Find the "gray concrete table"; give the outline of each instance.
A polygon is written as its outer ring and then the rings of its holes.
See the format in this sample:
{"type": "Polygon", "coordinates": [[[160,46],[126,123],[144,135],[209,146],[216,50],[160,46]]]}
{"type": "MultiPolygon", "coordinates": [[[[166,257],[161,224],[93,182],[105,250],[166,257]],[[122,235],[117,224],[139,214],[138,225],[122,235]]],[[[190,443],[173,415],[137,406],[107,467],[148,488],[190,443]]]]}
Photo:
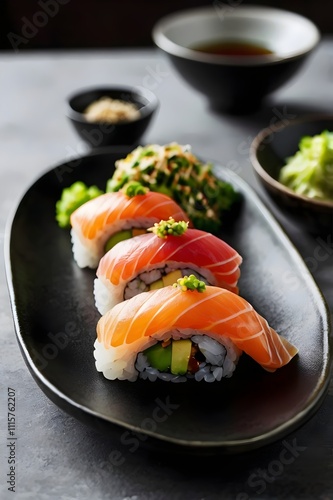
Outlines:
{"type": "MultiPolygon", "coordinates": [[[[268,200],[254,178],[248,156],[250,142],[260,129],[282,118],[289,119],[311,111],[333,111],[332,83],[333,79],[333,40],[326,39],[294,80],[273,95],[261,110],[250,116],[224,116],[208,108],[205,99],[179,79],[162,55],[155,50],[13,53],[0,53],[0,224],[0,238],[4,239],[6,218],[27,188],[40,174],[59,162],[86,152],[87,148],[77,137],[65,117],[65,98],[73,90],[84,86],[119,83],[150,88],[160,98],[161,110],[141,142],[166,143],[172,141],[191,144],[196,154],[232,169],[255,187],[284,227],[304,258],[325,296],[331,312],[333,308],[333,286],[332,281],[333,247],[331,235],[325,241],[301,232],[284,218],[268,200]],[[315,259],[320,250],[321,259],[315,259]]],[[[15,337],[4,272],[1,266],[0,308],[1,328],[1,404],[0,497],[27,499],[99,499],[130,500],[182,498],[197,499],[323,499],[333,498],[333,385],[316,415],[297,431],[280,441],[263,449],[233,458],[230,467],[224,458],[199,458],[197,467],[189,468],[186,459],[173,461],[140,448],[133,453],[64,413],[49,401],[33,380],[22,358],[15,337]],[[8,470],[6,441],[7,423],[7,387],[15,388],[17,407],[17,446],[16,493],[8,491],[7,476],[8,470]],[[280,467],[276,467],[286,446],[295,446],[292,460],[280,467]],[[120,466],[110,463],[109,456],[114,448],[120,449],[124,458],[120,466]]]]}

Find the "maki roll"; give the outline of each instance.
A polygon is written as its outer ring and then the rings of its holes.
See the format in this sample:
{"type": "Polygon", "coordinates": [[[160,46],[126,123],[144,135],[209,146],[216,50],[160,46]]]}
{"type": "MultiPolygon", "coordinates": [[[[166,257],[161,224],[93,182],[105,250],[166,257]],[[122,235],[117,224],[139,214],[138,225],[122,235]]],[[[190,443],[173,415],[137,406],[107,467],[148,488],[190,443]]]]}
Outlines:
{"type": "Polygon", "coordinates": [[[139,293],[163,287],[172,284],[185,275],[192,273],[207,284],[225,288],[233,292],[238,293],[237,283],[240,275],[241,256],[229,245],[219,238],[211,234],[200,230],[188,228],[187,222],[183,221],[177,222],[171,218],[166,221],[161,221],[148,230],[152,232],[121,242],[104,255],[98,267],[94,288],[96,305],[100,313],[104,314],[116,304],[120,302],[131,298],[139,293]]]}
{"type": "Polygon", "coordinates": [[[179,280],[176,285],[140,294],[117,305],[98,321],[94,355],[97,369],[108,379],[116,379],[134,381],[139,377],[153,381],[157,379],[175,382],[182,382],[192,378],[197,381],[213,382],[232,375],[241,353],[245,352],[267,371],[273,371],[286,365],[297,354],[297,349],[268,325],[267,321],[257,313],[246,300],[228,290],[206,285],[193,275],[179,280]]]}
{"type": "Polygon", "coordinates": [[[176,220],[189,220],[184,211],[168,196],[164,194],[150,191],[137,182],[130,182],[121,191],[103,194],[83,204],[71,214],[70,222],[72,227],[71,232],[74,259],[80,267],[96,268],[103,254],[120,241],[144,233],[146,229],[162,219],[172,217],[176,220]]]}

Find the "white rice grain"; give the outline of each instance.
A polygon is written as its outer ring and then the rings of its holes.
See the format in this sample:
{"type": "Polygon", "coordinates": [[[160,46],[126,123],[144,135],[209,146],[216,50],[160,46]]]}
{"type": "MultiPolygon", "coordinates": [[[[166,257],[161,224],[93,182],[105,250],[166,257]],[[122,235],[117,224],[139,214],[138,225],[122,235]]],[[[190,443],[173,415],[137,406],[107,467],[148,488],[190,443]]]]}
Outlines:
{"type": "Polygon", "coordinates": [[[218,337],[222,342],[198,331],[189,329],[181,330],[174,330],[164,332],[159,338],[141,339],[137,345],[137,348],[130,352],[126,346],[105,349],[103,345],[96,340],[94,354],[96,361],[96,366],[97,370],[103,372],[105,377],[112,380],[116,379],[134,381],[139,377],[144,380],[155,381],[158,379],[175,383],[179,383],[186,382],[189,378],[199,382],[203,380],[208,383],[231,377],[235,369],[240,353],[239,349],[227,338],[218,337]],[[199,369],[195,374],[179,375],[175,375],[169,372],[161,372],[154,367],[150,366],[146,356],[141,352],[158,342],[169,338],[176,340],[183,338],[190,338],[194,344],[198,345],[199,349],[205,357],[205,361],[202,361],[199,365],[199,369]]]}
{"type": "Polygon", "coordinates": [[[71,235],[73,256],[79,267],[89,267],[94,269],[97,268],[100,260],[104,254],[104,247],[109,238],[114,234],[127,229],[138,228],[148,228],[154,225],[155,222],[160,222],[154,217],[141,217],[141,218],[122,220],[117,221],[105,226],[103,230],[99,231],[95,238],[91,239],[84,237],[80,227],[71,230],[71,235]]]}

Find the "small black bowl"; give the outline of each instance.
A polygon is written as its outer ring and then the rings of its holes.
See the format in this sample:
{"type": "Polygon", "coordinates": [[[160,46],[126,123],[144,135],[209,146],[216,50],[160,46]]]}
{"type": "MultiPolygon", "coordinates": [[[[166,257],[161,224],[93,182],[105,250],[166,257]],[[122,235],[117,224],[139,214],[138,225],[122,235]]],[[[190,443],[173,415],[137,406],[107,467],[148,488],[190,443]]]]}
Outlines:
{"type": "Polygon", "coordinates": [[[231,7],[221,2],[212,2],[211,7],[203,7],[176,12],[159,20],[153,28],[152,36],[155,43],[168,57],[181,77],[194,88],[205,95],[214,109],[230,113],[247,113],[259,107],[264,97],[282,86],[296,74],[320,40],[320,34],[314,23],[300,15],[272,7],[241,5],[231,7]],[[247,56],[237,55],[226,55],[197,51],[195,47],[224,42],[238,42],[258,45],[271,51],[271,54],[247,56]]]}
{"type": "Polygon", "coordinates": [[[136,145],[143,134],[146,130],[152,118],[159,106],[158,99],[149,89],[121,86],[94,88],[81,90],[71,95],[68,99],[68,105],[67,116],[82,139],[90,144],[93,148],[115,145],[136,145]],[[113,124],[105,122],[89,122],[83,113],[86,108],[92,103],[102,97],[108,97],[132,103],[138,107],[140,114],[140,118],[130,121],[117,122],[113,124]]]}
{"type": "Polygon", "coordinates": [[[333,234],[333,201],[322,201],[297,194],[278,181],[280,169],[286,164],[286,158],[294,155],[298,149],[300,139],[304,136],[313,136],[319,134],[324,130],[333,131],[333,116],[313,115],[308,115],[296,120],[290,121],[283,121],[261,131],[256,137],[252,143],[250,150],[251,163],[258,178],[267,192],[285,215],[292,220],[295,224],[313,234],[333,234]]]}

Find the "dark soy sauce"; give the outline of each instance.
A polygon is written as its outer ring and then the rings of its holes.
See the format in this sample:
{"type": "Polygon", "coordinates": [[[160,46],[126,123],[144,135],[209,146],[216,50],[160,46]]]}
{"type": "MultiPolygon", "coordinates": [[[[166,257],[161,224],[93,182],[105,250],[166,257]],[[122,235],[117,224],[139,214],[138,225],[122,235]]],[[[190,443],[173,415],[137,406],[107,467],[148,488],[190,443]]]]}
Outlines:
{"type": "Polygon", "coordinates": [[[208,43],[201,44],[191,47],[194,50],[211,54],[227,56],[256,56],[269,55],[274,53],[265,47],[261,45],[240,41],[226,41],[220,41],[208,43]]]}

